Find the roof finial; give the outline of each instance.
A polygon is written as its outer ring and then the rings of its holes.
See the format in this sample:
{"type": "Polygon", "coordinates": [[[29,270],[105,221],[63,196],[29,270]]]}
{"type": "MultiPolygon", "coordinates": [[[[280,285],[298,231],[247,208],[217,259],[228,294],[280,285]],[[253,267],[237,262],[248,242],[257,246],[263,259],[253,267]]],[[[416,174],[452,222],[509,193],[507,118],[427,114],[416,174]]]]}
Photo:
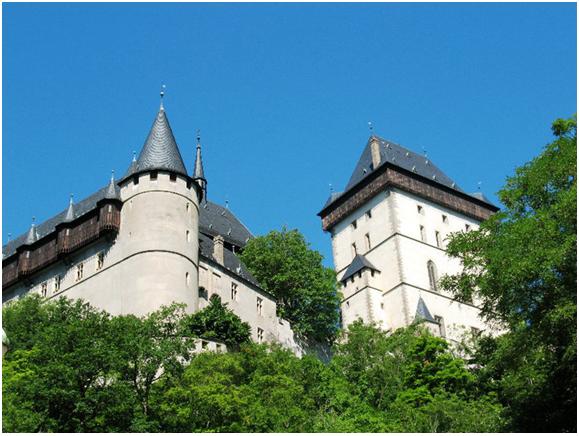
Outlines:
{"type": "Polygon", "coordinates": [[[197,146],[199,149],[201,145],[200,144],[201,137],[200,134],[200,129],[196,129],[196,134],[197,146]]]}
{"type": "Polygon", "coordinates": [[[133,155],[132,162],[136,162],[137,161],[136,156],[136,151],[133,150],[133,155]]]}
{"type": "Polygon", "coordinates": [[[371,136],[374,136],[374,129],[373,124],[370,120],[368,123],[368,127],[370,131],[371,136]]]}
{"type": "Polygon", "coordinates": [[[164,110],[163,102],[163,98],[165,94],[165,91],[166,87],[163,83],[161,86],[160,97],[160,110],[164,110]]]}
{"type": "Polygon", "coordinates": [[[426,150],[424,146],[421,147],[424,157],[427,158],[428,156],[426,150]]]}
{"type": "Polygon", "coordinates": [[[329,183],[329,185],[330,193],[333,194],[334,190],[332,183],[329,183]]]}
{"type": "Polygon", "coordinates": [[[7,244],[10,243],[12,237],[12,233],[8,233],[8,239],[7,244]]]}
{"type": "Polygon", "coordinates": [[[114,169],[112,169],[111,172],[111,182],[114,182],[115,178],[114,177],[114,169]]]}
{"type": "Polygon", "coordinates": [[[480,181],[477,183],[478,187],[478,191],[482,191],[481,190],[482,181],[480,181]]]}
{"type": "Polygon", "coordinates": [[[69,200],[69,205],[72,205],[73,204],[73,200],[74,194],[72,193],[70,193],[69,200]]]}
{"type": "Polygon", "coordinates": [[[227,209],[228,211],[229,205],[229,200],[226,199],[225,202],[225,209],[227,209]]]}

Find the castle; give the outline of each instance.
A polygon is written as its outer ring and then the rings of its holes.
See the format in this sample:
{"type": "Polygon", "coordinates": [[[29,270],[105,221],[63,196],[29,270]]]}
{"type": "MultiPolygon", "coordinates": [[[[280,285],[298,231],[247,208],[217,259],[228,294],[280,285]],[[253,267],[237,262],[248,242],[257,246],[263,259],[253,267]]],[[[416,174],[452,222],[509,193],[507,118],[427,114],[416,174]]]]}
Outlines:
{"type": "Polygon", "coordinates": [[[109,183],[88,197],[76,203],[71,200],[67,208],[44,222],[30,227],[29,231],[3,246],[2,288],[3,304],[33,291],[48,299],[64,296],[74,299],[81,298],[110,313],[143,315],[174,302],[184,303],[189,313],[205,308],[212,294],[217,294],[240,318],[251,326],[252,338],[257,342],[279,342],[291,348],[295,346],[291,327],[287,321],[277,317],[275,297],[263,290],[236,255],[253,236],[229,209],[207,200],[201,145],[198,136],[193,174],[187,172],[164,107],[161,93],[161,104],[138,158],[134,157],[126,173],[118,180],[111,179],[109,183]]]}
{"type": "MultiPolygon", "coordinates": [[[[174,302],[184,303],[190,313],[204,308],[214,293],[250,326],[255,342],[277,342],[298,350],[289,322],[276,316],[276,299],[261,287],[237,256],[252,236],[250,232],[229,209],[207,200],[201,145],[198,136],[193,174],[187,172],[161,99],[161,104],[138,158],[134,157],[126,173],[76,204],[72,200],[66,209],[3,246],[3,304],[33,291],[48,299],[59,297],[81,298],[110,313],[143,315],[174,302]]],[[[498,209],[482,193],[467,194],[429,160],[397,144],[372,134],[344,191],[332,194],[320,213],[323,229],[331,233],[334,263],[343,296],[341,305],[342,325],[346,326],[357,319],[376,323],[386,330],[407,326],[420,319],[435,333],[452,341],[459,341],[465,332],[489,329],[480,318],[476,301],[460,302],[441,289],[438,282],[441,275],[459,271],[460,263],[445,253],[445,239],[450,233],[474,229],[498,209]]]]}
{"type": "Polygon", "coordinates": [[[439,280],[442,275],[457,273],[461,267],[459,261],[451,258],[445,253],[446,237],[451,233],[476,229],[480,223],[498,210],[481,192],[467,194],[425,156],[421,156],[393,142],[371,135],[355,168],[343,192],[332,194],[319,214],[323,229],[331,234],[334,265],[342,288],[343,299],[341,304],[342,324],[346,326],[357,319],[376,323],[386,330],[394,330],[420,320],[434,333],[451,341],[459,341],[465,333],[490,329],[480,318],[476,301],[461,303],[439,287],[439,280]]]}

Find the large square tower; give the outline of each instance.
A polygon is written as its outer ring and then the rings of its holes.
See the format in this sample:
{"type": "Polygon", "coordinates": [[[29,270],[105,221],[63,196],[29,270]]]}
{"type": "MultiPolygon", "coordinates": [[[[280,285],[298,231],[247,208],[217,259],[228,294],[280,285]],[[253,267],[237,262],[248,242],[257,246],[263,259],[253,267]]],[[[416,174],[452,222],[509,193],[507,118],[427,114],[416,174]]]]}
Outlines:
{"type": "Polygon", "coordinates": [[[369,140],[343,193],[333,193],[320,213],[323,229],[331,233],[334,264],[342,288],[343,298],[341,306],[342,322],[345,327],[357,319],[376,323],[386,330],[407,326],[420,317],[434,333],[457,342],[466,331],[484,330],[488,328],[480,318],[476,303],[457,302],[451,295],[439,288],[439,277],[459,271],[460,263],[446,254],[446,238],[452,232],[473,230],[498,209],[482,193],[467,194],[425,156],[421,156],[397,144],[372,135],[369,140]]]}

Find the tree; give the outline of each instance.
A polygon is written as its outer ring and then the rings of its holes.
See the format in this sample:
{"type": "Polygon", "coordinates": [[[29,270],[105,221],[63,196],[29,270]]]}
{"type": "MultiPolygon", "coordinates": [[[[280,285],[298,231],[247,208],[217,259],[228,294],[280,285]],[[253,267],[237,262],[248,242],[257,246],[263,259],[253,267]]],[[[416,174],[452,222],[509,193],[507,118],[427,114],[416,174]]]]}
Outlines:
{"type": "Polygon", "coordinates": [[[515,175],[508,178],[505,186],[498,195],[505,208],[483,223],[477,231],[455,234],[447,246],[448,254],[461,260],[464,269],[461,273],[443,278],[442,284],[459,298],[469,299],[474,295],[481,301],[482,316],[509,331],[503,337],[482,339],[476,354],[476,362],[481,368],[479,375],[485,380],[492,380],[509,412],[514,431],[576,431],[576,299],[577,281],[576,232],[577,189],[576,178],[576,117],[571,119],[554,121],[552,128],[555,138],[539,156],[516,170],[515,175]]]}
{"type": "Polygon", "coordinates": [[[247,343],[251,340],[251,328],[229,309],[227,309],[227,304],[223,304],[219,296],[215,294],[210,297],[209,305],[205,308],[191,315],[187,321],[190,331],[196,336],[211,340],[223,341],[229,349],[237,349],[241,345],[247,343]]]}
{"type": "Polygon", "coordinates": [[[266,235],[250,240],[241,255],[241,259],[265,290],[273,294],[277,301],[278,315],[288,320],[298,337],[315,342],[331,342],[338,331],[340,298],[334,271],[321,265],[323,258],[320,253],[311,249],[301,233],[297,230],[288,230],[284,228],[280,231],[272,231],[266,235]]]}

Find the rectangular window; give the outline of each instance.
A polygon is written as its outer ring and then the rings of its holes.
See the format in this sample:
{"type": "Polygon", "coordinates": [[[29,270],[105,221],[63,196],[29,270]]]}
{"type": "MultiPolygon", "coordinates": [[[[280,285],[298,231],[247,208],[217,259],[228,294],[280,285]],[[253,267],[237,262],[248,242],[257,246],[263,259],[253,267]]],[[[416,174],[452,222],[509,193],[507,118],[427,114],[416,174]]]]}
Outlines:
{"type": "Polygon", "coordinates": [[[238,286],[237,284],[232,282],[231,285],[231,300],[233,301],[237,301],[237,290],[238,286]]]}
{"type": "Polygon", "coordinates": [[[83,267],[84,267],[83,263],[79,263],[77,266],[76,273],[76,280],[77,282],[81,280],[83,277],[83,267]]]}
{"type": "Polygon", "coordinates": [[[208,293],[206,288],[201,286],[200,288],[199,286],[199,298],[203,299],[208,300],[208,293]]]}
{"type": "Polygon", "coordinates": [[[257,297],[257,311],[258,315],[262,315],[263,313],[263,299],[259,297],[257,297]]]}
{"type": "Polygon", "coordinates": [[[97,265],[96,269],[97,271],[102,269],[104,264],[104,252],[99,252],[97,256],[97,265]]]}
{"type": "Polygon", "coordinates": [[[139,176],[134,176],[133,179],[133,183],[134,185],[138,185],[139,183],[139,176]]]}
{"type": "Polygon", "coordinates": [[[55,293],[59,292],[61,285],[61,277],[62,276],[58,275],[54,278],[54,284],[53,293],[55,293]]]}
{"type": "Polygon", "coordinates": [[[352,246],[352,255],[354,258],[357,254],[357,250],[356,243],[352,243],[351,248],[352,246]]]}
{"type": "Polygon", "coordinates": [[[170,181],[174,182],[176,181],[177,177],[175,173],[170,173],[170,181]]]}
{"type": "Polygon", "coordinates": [[[425,230],[424,226],[420,225],[419,227],[420,233],[420,237],[421,241],[425,242],[426,241],[426,237],[425,230]]]}
{"type": "Polygon", "coordinates": [[[157,180],[158,176],[158,172],[156,171],[151,171],[150,176],[150,180],[154,181],[157,180]]]}
{"type": "Polygon", "coordinates": [[[41,285],[41,296],[44,298],[46,298],[47,294],[47,282],[43,282],[41,285]]]}
{"type": "Polygon", "coordinates": [[[438,328],[439,336],[444,338],[446,337],[446,333],[444,321],[443,317],[439,316],[434,316],[436,324],[437,322],[438,328]]]}
{"type": "Polygon", "coordinates": [[[262,343],[263,342],[264,334],[264,330],[258,327],[257,330],[257,341],[258,343],[262,343]]]}
{"type": "Polygon", "coordinates": [[[448,220],[447,216],[443,214],[442,217],[442,221],[443,223],[447,223],[448,221],[448,220]]]}
{"type": "Polygon", "coordinates": [[[435,231],[435,238],[437,247],[441,248],[441,244],[440,233],[438,231],[435,231]]]}
{"type": "Polygon", "coordinates": [[[371,210],[368,210],[366,213],[366,215],[367,219],[371,219],[372,218],[372,214],[371,210]]]}
{"type": "Polygon", "coordinates": [[[365,235],[366,245],[367,250],[369,250],[373,247],[371,247],[371,242],[369,233],[368,233],[365,235]]]}

